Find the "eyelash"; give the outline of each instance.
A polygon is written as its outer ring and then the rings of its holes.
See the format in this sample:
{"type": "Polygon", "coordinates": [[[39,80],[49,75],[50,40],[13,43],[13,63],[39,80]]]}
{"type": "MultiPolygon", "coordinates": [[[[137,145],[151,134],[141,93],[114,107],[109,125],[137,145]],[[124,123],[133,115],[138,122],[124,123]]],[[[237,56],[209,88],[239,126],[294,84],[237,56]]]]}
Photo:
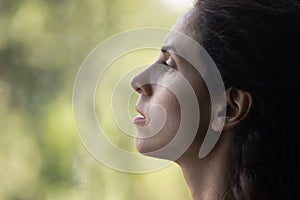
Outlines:
{"type": "Polygon", "coordinates": [[[167,63],[167,61],[163,61],[163,64],[167,66],[169,66],[167,63]]]}
{"type": "Polygon", "coordinates": [[[176,68],[176,67],[168,64],[167,61],[172,58],[168,57],[168,59],[164,60],[163,59],[163,64],[172,68],[176,68]]]}

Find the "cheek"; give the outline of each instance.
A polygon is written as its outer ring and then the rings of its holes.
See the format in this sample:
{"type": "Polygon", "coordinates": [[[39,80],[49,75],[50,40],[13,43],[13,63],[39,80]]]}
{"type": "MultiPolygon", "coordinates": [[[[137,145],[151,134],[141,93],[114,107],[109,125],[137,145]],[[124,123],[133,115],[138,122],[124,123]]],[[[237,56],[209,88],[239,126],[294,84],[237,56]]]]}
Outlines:
{"type": "Polygon", "coordinates": [[[197,96],[200,112],[200,117],[198,129],[196,138],[191,149],[195,150],[197,154],[199,151],[210,124],[211,112],[211,105],[210,96],[206,85],[204,81],[200,75],[196,76],[192,79],[191,84],[192,85],[197,96]]]}
{"type": "Polygon", "coordinates": [[[171,91],[167,89],[162,87],[158,87],[157,90],[157,91],[153,97],[153,99],[151,102],[151,104],[158,104],[162,106],[165,110],[167,115],[167,121],[172,121],[174,122],[178,120],[179,117],[180,119],[180,105],[176,96],[171,91]]]}
{"type": "Polygon", "coordinates": [[[198,153],[208,129],[210,121],[210,117],[211,105],[209,93],[206,85],[204,80],[196,69],[189,64],[184,61],[183,62],[185,66],[181,68],[181,72],[185,78],[185,79],[189,81],[189,83],[192,87],[197,97],[198,107],[200,111],[200,120],[197,121],[198,125],[197,135],[196,136],[194,140],[190,149],[193,150],[194,153],[198,153]]]}
{"type": "MultiPolygon", "coordinates": [[[[178,99],[171,91],[163,87],[159,86],[155,86],[153,89],[153,97],[152,95],[148,102],[149,107],[156,105],[160,105],[164,109],[166,116],[165,122],[161,129],[155,135],[150,131],[143,134],[146,135],[154,135],[147,138],[136,138],[135,143],[137,150],[141,153],[155,157],[164,158],[155,151],[160,149],[164,147],[170,143],[174,137],[178,134],[178,130],[181,122],[181,117],[182,113],[178,99]]],[[[200,104],[200,112],[201,120],[197,119],[183,119],[188,121],[197,120],[198,125],[199,125],[196,138],[192,145],[192,149],[199,150],[207,129],[207,124],[210,120],[209,113],[210,109],[209,98],[205,85],[201,78],[190,73],[189,73],[187,78],[189,82],[197,96],[199,106],[200,104]]],[[[189,93],[183,90],[179,90],[181,97],[186,98],[190,98],[189,93]]],[[[189,135],[189,125],[184,133],[189,135]]],[[[150,127],[149,130],[157,130],[156,128],[150,127]]],[[[171,147],[171,149],[177,148],[177,146],[171,147]]],[[[161,113],[157,112],[156,114],[158,115],[161,113]]],[[[180,88],[180,83],[177,87],[180,88]]],[[[142,134],[140,131],[140,135],[142,134]]]]}
{"type": "MultiPolygon", "coordinates": [[[[154,135],[151,133],[145,133],[154,136],[145,138],[136,138],[135,143],[137,150],[141,153],[149,153],[160,149],[165,146],[173,139],[177,132],[180,122],[181,113],[179,103],[176,97],[172,92],[165,88],[158,86],[154,87],[154,92],[149,103],[150,107],[154,105],[160,105],[164,109],[166,116],[165,123],[158,133],[154,135]]],[[[149,130],[156,130],[152,127],[149,127],[149,130]]],[[[159,157],[159,155],[153,155],[151,156],[159,157]]],[[[155,113],[152,115],[155,116],[155,113]]],[[[155,126],[155,124],[152,125],[155,126]]],[[[161,113],[156,113],[159,114],[161,113]]]]}

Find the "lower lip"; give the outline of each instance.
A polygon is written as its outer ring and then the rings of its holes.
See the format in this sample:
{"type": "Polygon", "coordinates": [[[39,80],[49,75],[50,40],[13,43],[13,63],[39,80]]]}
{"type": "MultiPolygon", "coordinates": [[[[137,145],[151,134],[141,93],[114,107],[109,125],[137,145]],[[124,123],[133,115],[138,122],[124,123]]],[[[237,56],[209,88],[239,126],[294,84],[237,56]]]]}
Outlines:
{"type": "Polygon", "coordinates": [[[141,117],[135,117],[132,122],[137,125],[145,125],[146,123],[146,119],[141,117]]]}

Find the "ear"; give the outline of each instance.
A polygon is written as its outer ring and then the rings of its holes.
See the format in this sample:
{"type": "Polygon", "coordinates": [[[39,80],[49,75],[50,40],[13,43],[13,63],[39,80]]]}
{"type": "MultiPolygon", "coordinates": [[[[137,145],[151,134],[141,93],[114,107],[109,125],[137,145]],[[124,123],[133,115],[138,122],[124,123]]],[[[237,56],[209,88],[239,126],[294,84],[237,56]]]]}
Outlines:
{"type": "Polygon", "coordinates": [[[226,106],[225,108],[225,105],[220,105],[216,106],[216,110],[214,111],[211,125],[213,130],[217,132],[219,132],[231,129],[238,127],[241,123],[247,116],[253,103],[253,99],[252,95],[248,92],[235,88],[231,87],[226,90],[226,106]],[[225,112],[224,112],[226,108],[226,115],[225,112]]]}

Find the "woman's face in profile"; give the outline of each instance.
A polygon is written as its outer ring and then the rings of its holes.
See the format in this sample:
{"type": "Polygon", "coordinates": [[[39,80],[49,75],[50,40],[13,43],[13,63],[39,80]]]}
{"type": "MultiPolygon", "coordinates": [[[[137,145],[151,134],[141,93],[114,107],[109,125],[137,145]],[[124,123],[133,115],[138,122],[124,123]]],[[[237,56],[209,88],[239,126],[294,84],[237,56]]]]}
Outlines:
{"type": "MultiPolygon", "coordinates": [[[[173,47],[179,42],[175,35],[169,34],[165,40],[169,40],[168,47],[163,47],[157,60],[147,68],[135,76],[132,80],[132,86],[139,94],[139,98],[136,105],[136,110],[142,115],[135,118],[133,122],[137,130],[135,141],[135,146],[140,153],[149,154],[166,146],[174,137],[177,133],[181,120],[182,111],[178,99],[178,94],[175,95],[168,87],[163,86],[162,82],[166,85],[172,84],[172,87],[180,88],[182,84],[182,78],[180,78],[179,74],[185,78],[193,89],[197,97],[198,105],[201,111],[201,122],[198,129],[197,137],[202,138],[207,127],[206,125],[209,120],[208,107],[209,109],[209,97],[204,84],[203,80],[197,70],[188,62],[172,51],[173,47]]],[[[189,13],[179,19],[171,30],[180,32],[191,37],[190,31],[183,30],[183,22],[189,19],[189,13]]],[[[185,94],[185,91],[179,90],[179,95],[185,98],[191,98],[185,94]]],[[[202,142],[200,138],[200,141],[192,144],[199,150],[201,142],[202,142]]],[[[155,153],[151,156],[159,157],[155,153]]],[[[183,134],[190,134],[187,132],[183,134]]]]}

